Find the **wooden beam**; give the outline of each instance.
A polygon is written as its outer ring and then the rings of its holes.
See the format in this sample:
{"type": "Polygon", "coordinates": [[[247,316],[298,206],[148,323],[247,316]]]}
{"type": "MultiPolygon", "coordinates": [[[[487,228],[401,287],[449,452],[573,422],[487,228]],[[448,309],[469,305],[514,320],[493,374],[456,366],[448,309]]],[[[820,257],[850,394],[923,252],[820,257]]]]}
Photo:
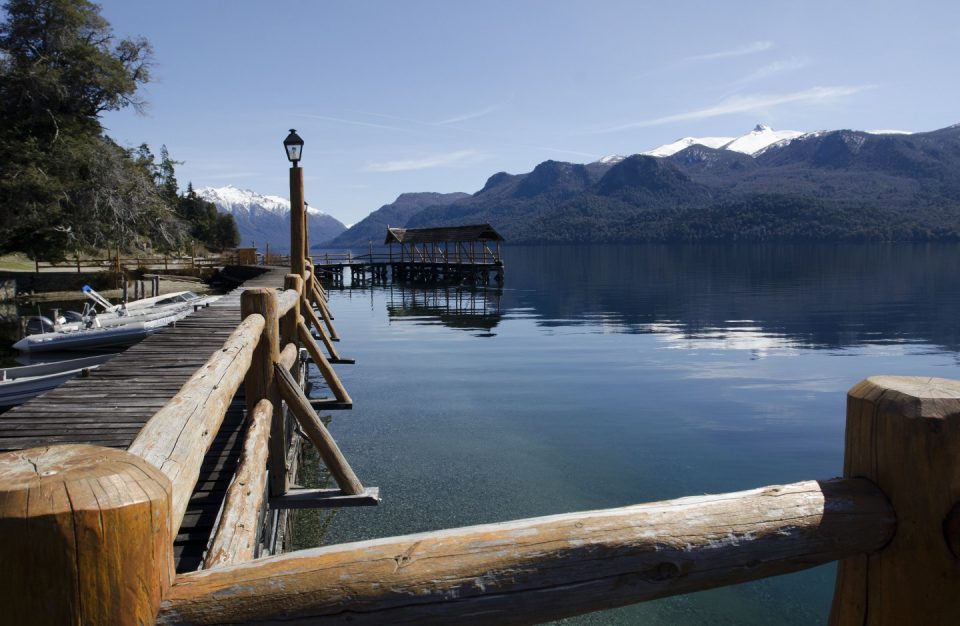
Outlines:
{"type": "Polygon", "coordinates": [[[281,495],[286,492],[287,482],[284,419],[280,396],[274,381],[274,366],[279,360],[280,355],[279,340],[279,323],[276,291],[268,288],[246,289],[241,295],[241,314],[243,318],[256,314],[262,315],[265,321],[261,339],[254,353],[250,367],[244,379],[245,397],[248,414],[251,414],[259,401],[265,398],[269,400],[274,410],[269,443],[269,459],[268,463],[270,488],[270,495],[281,495]]]}
{"type": "Polygon", "coordinates": [[[204,569],[253,560],[258,541],[260,512],[264,505],[266,481],[266,464],[268,456],[268,440],[273,412],[273,407],[269,400],[264,398],[256,406],[249,418],[240,459],[233,481],[227,490],[219,523],[203,563],[204,569]]]}
{"type": "MultiPolygon", "coordinates": [[[[284,281],[285,293],[295,293],[296,297],[292,306],[280,320],[280,326],[281,346],[292,343],[299,346],[298,327],[302,320],[300,309],[300,302],[302,301],[303,281],[301,277],[292,273],[286,275],[284,281]]],[[[289,368],[298,381],[300,377],[300,362],[295,358],[289,368]]]]}
{"type": "Polygon", "coordinates": [[[338,334],[332,322],[332,316],[329,311],[326,303],[315,291],[311,291],[310,298],[316,305],[328,329],[331,339],[335,341],[339,339],[338,334]]]}
{"type": "Polygon", "coordinates": [[[347,495],[358,495],[363,493],[364,488],[341,452],[335,441],[309,403],[302,390],[289,373],[281,367],[275,367],[277,383],[284,400],[309,439],[314,445],[340,489],[347,495]]]}
{"type": "Polygon", "coordinates": [[[344,494],[340,489],[290,489],[287,494],[278,498],[270,498],[270,509],[300,509],[333,508],[363,506],[375,506],[380,504],[379,487],[366,487],[362,493],[358,495],[344,494]]]}
{"type": "Polygon", "coordinates": [[[245,318],[217,352],[190,378],[170,401],[150,418],[128,449],[130,453],[146,460],[165,474],[172,484],[172,534],[177,534],[200,471],[203,459],[223,421],[224,415],[250,366],[254,352],[260,341],[265,322],[263,315],[255,314],[245,318]]]}
{"type": "Polygon", "coordinates": [[[285,624],[339,624],[348,621],[355,626],[394,623],[480,625],[529,624],[791,572],[882,547],[895,532],[894,513],[882,493],[868,480],[849,479],[823,482],[810,481],[726,494],[697,497],[597,511],[575,513],[372,540],[299,551],[222,570],[179,575],[163,605],[158,623],[204,624],[283,620],[285,624]]]}
{"type": "Polygon", "coordinates": [[[147,461],[124,451],[81,444],[27,449],[0,455],[0,560],[6,573],[0,583],[1,622],[11,624],[153,624],[162,599],[174,579],[170,506],[172,486],[166,476],[147,461]]]}
{"type": "Polygon", "coordinates": [[[287,343],[281,352],[279,357],[278,362],[288,370],[293,370],[294,365],[298,364],[299,348],[295,343],[287,343]]]}
{"type": "Polygon", "coordinates": [[[324,379],[339,402],[352,404],[352,399],[333,368],[323,355],[306,326],[301,323],[298,329],[301,342],[303,343],[313,361],[317,366],[324,379]]]}
{"type": "Polygon", "coordinates": [[[342,402],[336,399],[318,398],[309,398],[309,402],[312,407],[318,410],[326,411],[335,410],[352,410],[353,406],[353,402],[342,402]]]}
{"type": "MultiPolygon", "coordinates": [[[[288,288],[277,295],[277,313],[278,317],[283,317],[294,307],[300,302],[300,293],[292,288],[288,288]]],[[[295,276],[297,275],[291,274],[287,276],[295,276]]],[[[285,284],[291,284],[286,282],[285,278],[285,284]]]]}
{"type": "Polygon", "coordinates": [[[848,393],[844,475],[863,477],[876,483],[889,499],[897,515],[898,529],[890,544],[877,553],[850,557],[840,562],[831,617],[832,624],[884,625],[905,624],[959,624],[960,616],[960,559],[950,548],[950,512],[960,500],[960,381],[925,377],[875,376],[858,383],[848,393]]]}
{"type": "Polygon", "coordinates": [[[338,352],[334,346],[331,339],[326,333],[315,312],[308,301],[304,300],[302,304],[302,311],[306,314],[305,318],[314,328],[317,332],[320,339],[323,343],[332,358],[338,360],[341,358],[338,352]]]}

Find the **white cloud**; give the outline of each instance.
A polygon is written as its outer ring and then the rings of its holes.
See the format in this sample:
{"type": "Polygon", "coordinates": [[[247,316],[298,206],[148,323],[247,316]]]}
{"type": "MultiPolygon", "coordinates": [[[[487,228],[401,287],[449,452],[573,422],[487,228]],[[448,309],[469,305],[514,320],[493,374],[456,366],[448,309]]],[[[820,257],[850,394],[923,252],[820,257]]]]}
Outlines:
{"type": "Polygon", "coordinates": [[[296,114],[300,117],[303,117],[333,122],[341,124],[351,125],[397,131],[409,132],[409,129],[361,121],[314,114],[296,114]]]}
{"type": "Polygon", "coordinates": [[[486,116],[501,109],[502,105],[493,105],[477,110],[454,116],[437,122],[438,125],[446,125],[453,124],[486,116]]]}
{"type": "Polygon", "coordinates": [[[856,94],[873,87],[869,85],[862,86],[849,86],[815,87],[801,91],[783,94],[760,94],[729,97],[712,106],[682,113],[628,123],[605,129],[599,132],[615,132],[637,128],[657,126],[678,122],[704,119],[726,115],[763,110],[782,105],[802,102],[814,104],[827,102],[856,94]]]}
{"type": "Polygon", "coordinates": [[[680,63],[695,63],[716,60],[749,55],[759,53],[768,50],[773,47],[773,43],[769,41],[757,41],[742,47],[683,58],[680,63]]]}
{"type": "Polygon", "coordinates": [[[785,72],[800,69],[809,65],[808,59],[786,59],[788,60],[777,61],[761,67],[737,81],[735,84],[743,84],[765,79],[785,72]]]}
{"type": "Polygon", "coordinates": [[[418,159],[408,159],[382,162],[370,163],[367,167],[368,171],[384,172],[408,171],[450,166],[478,156],[477,152],[473,150],[463,150],[454,152],[435,155],[418,159]]]}

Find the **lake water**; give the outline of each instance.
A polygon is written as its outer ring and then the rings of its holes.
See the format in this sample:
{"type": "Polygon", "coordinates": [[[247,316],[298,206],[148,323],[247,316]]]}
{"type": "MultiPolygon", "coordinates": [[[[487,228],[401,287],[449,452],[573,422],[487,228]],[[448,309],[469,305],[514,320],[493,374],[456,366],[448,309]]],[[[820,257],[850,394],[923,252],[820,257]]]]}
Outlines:
{"type": "MultiPolygon", "coordinates": [[[[503,291],[437,290],[391,288],[330,292],[343,356],[357,358],[357,365],[336,367],[356,403],[353,411],[333,413],[330,428],[363,483],[381,487],[381,507],[305,513],[299,518],[298,547],[728,491],[841,475],[845,392],[860,379],[880,373],[960,378],[960,245],[831,245],[510,247],[505,250],[506,280],[503,291]]],[[[829,611],[835,567],[830,565],[787,576],[647,603],[563,621],[572,624],[823,624],[829,611]]]]}

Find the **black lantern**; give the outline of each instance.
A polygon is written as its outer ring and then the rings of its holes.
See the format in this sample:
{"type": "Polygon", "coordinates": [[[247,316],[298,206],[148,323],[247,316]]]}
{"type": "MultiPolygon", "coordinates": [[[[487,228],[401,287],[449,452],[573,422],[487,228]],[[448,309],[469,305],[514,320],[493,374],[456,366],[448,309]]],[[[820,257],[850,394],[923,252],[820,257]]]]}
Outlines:
{"type": "Polygon", "coordinates": [[[304,142],[302,138],[297,135],[295,129],[290,129],[290,133],[283,142],[289,161],[293,164],[293,167],[298,167],[298,162],[301,158],[304,142]]]}

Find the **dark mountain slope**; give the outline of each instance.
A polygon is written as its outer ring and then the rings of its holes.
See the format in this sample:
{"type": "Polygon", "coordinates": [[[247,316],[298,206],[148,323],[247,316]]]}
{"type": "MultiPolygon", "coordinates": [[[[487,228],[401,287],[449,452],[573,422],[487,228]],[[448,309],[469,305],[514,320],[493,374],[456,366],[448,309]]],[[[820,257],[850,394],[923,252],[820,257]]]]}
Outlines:
{"type": "Polygon", "coordinates": [[[370,241],[379,246],[383,242],[388,226],[398,227],[406,225],[411,217],[422,210],[435,205],[445,205],[471,196],[465,193],[443,193],[424,192],[402,194],[392,203],[383,206],[335,238],[316,247],[358,247],[367,246],[370,241]]]}
{"type": "Polygon", "coordinates": [[[664,158],[635,155],[612,165],[600,162],[583,165],[546,160],[528,174],[495,173],[478,193],[447,203],[439,203],[412,214],[404,225],[418,227],[489,222],[511,242],[767,240],[901,240],[960,239],[960,125],[930,132],[913,134],[876,134],[846,130],[811,134],[770,146],[754,156],[696,145],[664,158]]]}

